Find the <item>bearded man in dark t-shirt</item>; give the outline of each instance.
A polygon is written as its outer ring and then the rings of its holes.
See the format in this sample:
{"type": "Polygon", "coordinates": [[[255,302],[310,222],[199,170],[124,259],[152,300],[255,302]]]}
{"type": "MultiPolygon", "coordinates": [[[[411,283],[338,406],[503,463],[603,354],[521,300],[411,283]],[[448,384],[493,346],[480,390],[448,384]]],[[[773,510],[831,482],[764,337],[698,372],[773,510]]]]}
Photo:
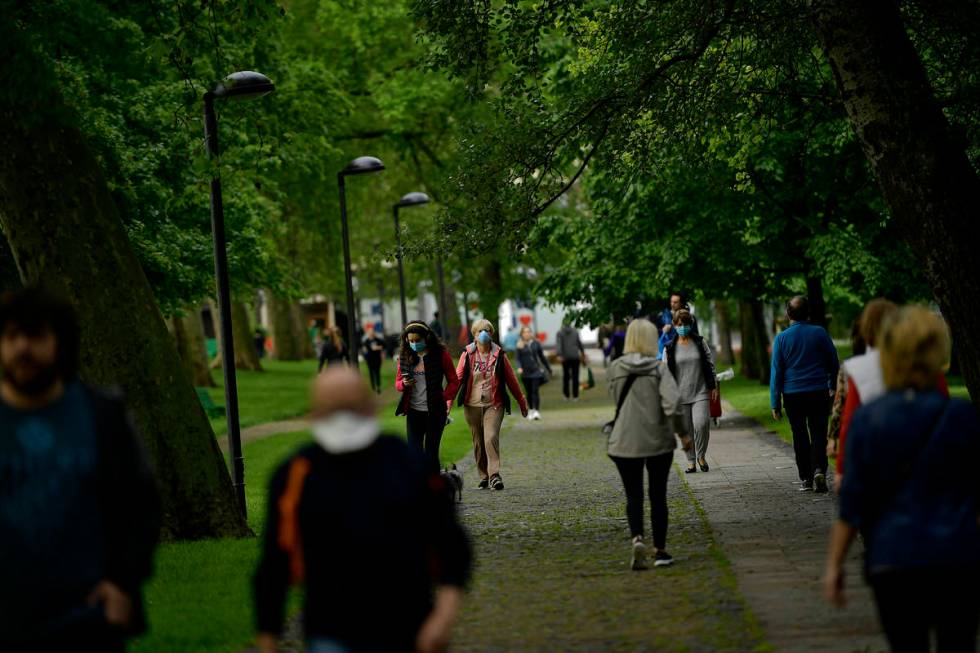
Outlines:
{"type": "Polygon", "coordinates": [[[114,653],[125,650],[125,639],[145,629],[140,594],[140,586],[149,575],[152,554],[159,532],[160,508],[156,486],[121,401],[83,385],[76,376],[80,335],[71,306],[45,291],[31,288],[6,296],[0,305],[0,582],[0,648],[3,652],[88,650],[114,653]]]}

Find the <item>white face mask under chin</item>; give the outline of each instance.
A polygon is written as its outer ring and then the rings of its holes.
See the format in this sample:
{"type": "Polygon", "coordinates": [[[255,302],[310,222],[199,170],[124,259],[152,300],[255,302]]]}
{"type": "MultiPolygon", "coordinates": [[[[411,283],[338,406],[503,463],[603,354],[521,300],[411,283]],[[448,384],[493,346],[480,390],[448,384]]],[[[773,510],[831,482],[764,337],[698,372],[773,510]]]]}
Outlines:
{"type": "Polygon", "coordinates": [[[326,417],[315,420],[312,424],[312,432],[315,441],[329,453],[334,454],[348,453],[364,449],[371,445],[377,438],[380,432],[380,425],[376,417],[367,417],[356,413],[344,411],[335,413],[326,417]]]}

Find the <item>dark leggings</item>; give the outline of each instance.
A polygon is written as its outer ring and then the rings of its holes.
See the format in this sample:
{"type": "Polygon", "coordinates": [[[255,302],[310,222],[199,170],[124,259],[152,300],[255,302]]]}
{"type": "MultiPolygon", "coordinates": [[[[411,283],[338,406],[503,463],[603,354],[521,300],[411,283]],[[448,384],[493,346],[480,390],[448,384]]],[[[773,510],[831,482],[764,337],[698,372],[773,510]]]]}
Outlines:
{"type": "Polygon", "coordinates": [[[372,390],[380,393],[381,389],[381,366],[382,364],[380,358],[376,360],[369,359],[367,359],[367,363],[372,390]]]}
{"type": "Polygon", "coordinates": [[[792,431],[794,450],[799,476],[802,481],[812,480],[815,472],[825,473],[827,468],[826,437],[832,399],[826,390],[784,394],[784,406],[792,431]]]}
{"type": "Polygon", "coordinates": [[[661,455],[642,458],[625,458],[610,455],[618,470],[623,482],[627,500],[627,517],[632,537],[644,535],[643,520],[644,505],[643,488],[643,470],[645,465],[649,476],[649,497],[651,504],[651,523],[654,545],[658,549],[665,549],[668,524],[668,509],[666,497],[668,479],[673,457],[673,451],[661,455]]]}
{"type": "Polygon", "coordinates": [[[928,653],[930,649],[930,631],[935,631],[939,653],[955,653],[976,651],[980,597],[975,590],[980,580],[979,570],[925,568],[913,570],[898,570],[870,575],[869,581],[873,589],[880,620],[893,653],[928,653]],[[957,586],[966,590],[959,592],[951,590],[957,586]]]}
{"type": "Polygon", "coordinates": [[[540,410],[540,394],[539,390],[541,383],[541,378],[537,377],[531,378],[522,375],[522,381],[526,391],[528,407],[532,410],[540,410]]]}
{"type": "Polygon", "coordinates": [[[573,360],[565,360],[562,362],[563,374],[563,393],[566,398],[571,397],[578,397],[580,388],[579,382],[580,364],[580,360],[577,359],[573,360]]]}
{"type": "Polygon", "coordinates": [[[439,450],[442,436],[446,423],[446,417],[444,413],[434,414],[427,411],[419,411],[410,408],[407,413],[407,436],[409,444],[424,452],[436,469],[440,467],[439,450]]]}

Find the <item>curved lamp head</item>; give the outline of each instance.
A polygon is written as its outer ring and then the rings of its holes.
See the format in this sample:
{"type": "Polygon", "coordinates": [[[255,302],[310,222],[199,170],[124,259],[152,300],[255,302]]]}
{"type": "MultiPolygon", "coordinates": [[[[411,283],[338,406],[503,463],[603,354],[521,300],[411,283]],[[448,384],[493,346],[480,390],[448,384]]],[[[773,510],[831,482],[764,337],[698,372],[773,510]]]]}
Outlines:
{"type": "Polygon", "coordinates": [[[385,169],[385,166],[381,160],[375,157],[367,156],[362,156],[351,161],[339,174],[343,176],[354,175],[377,172],[385,169]]]}
{"type": "Polygon", "coordinates": [[[275,90],[275,85],[265,75],[252,71],[240,71],[232,74],[219,83],[212,92],[215,97],[234,99],[250,99],[263,96],[275,90]]]}
{"type": "Polygon", "coordinates": [[[430,200],[429,196],[421,192],[411,192],[404,195],[396,205],[400,207],[425,204],[429,202],[430,200]]]}

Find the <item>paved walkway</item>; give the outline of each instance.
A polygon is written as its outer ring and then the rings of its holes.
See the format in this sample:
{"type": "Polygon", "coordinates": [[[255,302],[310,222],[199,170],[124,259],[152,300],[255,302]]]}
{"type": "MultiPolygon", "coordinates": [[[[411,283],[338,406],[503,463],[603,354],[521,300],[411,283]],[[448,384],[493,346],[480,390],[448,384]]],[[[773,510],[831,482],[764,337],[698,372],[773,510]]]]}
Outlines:
{"type": "Polygon", "coordinates": [[[541,422],[530,422],[512,416],[501,440],[503,492],[475,490],[478,479],[473,465],[466,461],[462,517],[475,542],[477,565],[472,591],[468,594],[453,650],[464,652],[527,652],[752,651],[763,641],[735,587],[735,581],[681,477],[675,472],[669,481],[670,527],[667,546],[677,560],[674,567],[635,572],[629,570],[629,534],[625,517],[625,502],[616,470],[605,454],[605,438],[599,434],[599,425],[610,418],[613,408],[601,386],[584,394],[582,403],[564,404],[557,395],[557,383],[546,385],[541,422]]]}
{"type": "Polygon", "coordinates": [[[748,601],[776,652],[860,651],[887,651],[887,644],[880,634],[870,593],[862,579],[859,545],[852,548],[847,570],[849,604],[845,610],[837,610],[823,600],[819,581],[823,571],[830,525],[837,511],[833,495],[798,491],[798,478],[791,446],[776,435],[732,411],[728,405],[726,415],[712,432],[708,453],[709,472],[686,475],[686,479],[706,515],[719,545],[725,552],[737,577],[739,590],[748,601]]]}

